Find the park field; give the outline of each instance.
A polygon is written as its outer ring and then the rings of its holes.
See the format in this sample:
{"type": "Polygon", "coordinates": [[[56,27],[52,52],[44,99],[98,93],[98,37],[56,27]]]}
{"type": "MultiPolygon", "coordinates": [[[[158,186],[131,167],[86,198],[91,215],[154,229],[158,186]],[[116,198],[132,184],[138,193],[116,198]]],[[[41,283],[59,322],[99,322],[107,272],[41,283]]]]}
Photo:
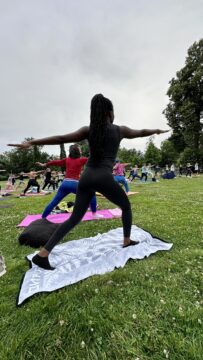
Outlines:
{"type": "MultiPolygon", "coordinates": [[[[203,252],[203,175],[191,179],[183,177],[172,180],[162,180],[158,183],[141,184],[136,182],[129,188],[140,193],[130,197],[133,213],[133,223],[162,239],[173,244],[171,251],[157,253],[144,260],[128,262],[125,267],[101,276],[94,276],[50,294],[40,294],[33,297],[20,307],[16,307],[16,300],[22,278],[29,266],[24,257],[34,250],[18,245],[17,237],[20,232],[15,226],[28,214],[40,213],[52,195],[30,198],[16,198],[12,196],[0,201],[0,252],[5,258],[7,273],[0,278],[0,359],[5,360],[110,360],[162,360],[166,359],[177,360],[203,360],[203,345],[202,330],[203,326],[201,289],[203,270],[202,266],[203,252]]],[[[121,226],[120,219],[83,222],[66,236],[65,241],[87,237],[121,226]]],[[[101,208],[109,208],[113,205],[104,199],[97,199],[101,208]]],[[[70,196],[70,200],[75,198],[70,196]]]]}

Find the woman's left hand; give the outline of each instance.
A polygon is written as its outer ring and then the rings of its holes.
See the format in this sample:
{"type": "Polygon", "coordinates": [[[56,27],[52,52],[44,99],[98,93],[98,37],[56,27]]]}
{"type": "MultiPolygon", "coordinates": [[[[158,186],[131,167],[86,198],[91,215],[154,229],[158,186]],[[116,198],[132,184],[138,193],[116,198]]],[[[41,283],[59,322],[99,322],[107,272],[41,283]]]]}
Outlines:
{"type": "Polygon", "coordinates": [[[7,146],[18,147],[16,148],[23,149],[27,149],[31,147],[33,145],[29,142],[24,142],[20,144],[7,144],[7,146]]]}

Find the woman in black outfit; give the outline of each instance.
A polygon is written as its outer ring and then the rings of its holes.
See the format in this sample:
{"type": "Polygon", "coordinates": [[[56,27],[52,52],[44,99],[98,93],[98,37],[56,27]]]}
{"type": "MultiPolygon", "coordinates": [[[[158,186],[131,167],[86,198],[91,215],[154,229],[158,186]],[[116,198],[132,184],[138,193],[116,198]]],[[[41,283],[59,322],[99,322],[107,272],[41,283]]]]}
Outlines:
{"type": "Polygon", "coordinates": [[[146,129],[140,130],[134,130],[124,126],[118,126],[113,124],[114,116],[113,106],[110,100],[106,98],[101,94],[93,96],[91,103],[90,122],[90,126],[84,126],[77,131],[66,135],[52,137],[26,142],[22,144],[12,145],[22,148],[27,148],[33,145],[51,145],[65,143],[78,142],[85,139],[89,141],[90,155],[86,167],[79,181],[75,204],[73,212],[70,218],[59,226],[57,230],[51,236],[44,248],[36,255],[32,259],[33,263],[45,269],[54,270],[49,263],[48,256],[54,247],[68,232],[80,222],[86,211],[93,196],[98,192],[105,196],[110,201],[114,203],[122,209],[122,217],[124,238],[123,243],[123,248],[132,245],[136,245],[138,242],[131,240],[130,236],[132,220],[131,206],[127,196],[123,190],[113,178],[112,171],[120,142],[124,138],[132,139],[132,138],[148,136],[155,134],[160,134],[166,132],[158,129],[150,130],[146,129]]]}

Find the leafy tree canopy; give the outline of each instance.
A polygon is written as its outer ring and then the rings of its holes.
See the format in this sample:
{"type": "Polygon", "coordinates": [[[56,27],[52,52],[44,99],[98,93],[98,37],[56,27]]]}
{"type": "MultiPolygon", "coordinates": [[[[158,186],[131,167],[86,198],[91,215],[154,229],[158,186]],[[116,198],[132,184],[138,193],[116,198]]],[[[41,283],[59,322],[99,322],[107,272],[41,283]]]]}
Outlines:
{"type": "Polygon", "coordinates": [[[129,163],[133,166],[136,164],[141,164],[143,161],[144,157],[141,151],[137,151],[136,149],[133,149],[119,148],[117,157],[121,162],[125,163],[129,163]]]}
{"type": "Polygon", "coordinates": [[[150,137],[150,138],[147,145],[146,151],[144,157],[145,162],[154,165],[159,164],[161,159],[160,149],[159,149],[154,145],[153,141],[153,137],[150,137]]]}
{"type": "Polygon", "coordinates": [[[160,150],[161,158],[161,166],[165,166],[166,164],[170,165],[174,163],[176,163],[177,157],[178,159],[178,154],[172,141],[166,140],[161,143],[161,152],[160,150]]]}
{"type": "MultiPolygon", "coordinates": [[[[25,150],[19,149],[13,149],[10,151],[8,151],[1,155],[1,164],[3,164],[8,173],[18,174],[19,173],[23,171],[28,172],[33,169],[37,168],[35,164],[35,162],[41,162],[43,163],[48,161],[51,157],[48,153],[42,151],[43,146],[42,146],[35,145],[30,148],[25,150]]],[[[28,141],[34,139],[32,138],[26,138],[25,141],[28,141]]]]}
{"type": "Polygon", "coordinates": [[[184,67],[176,73],[176,77],[170,81],[170,86],[167,93],[169,97],[169,103],[164,111],[166,117],[170,126],[173,130],[173,134],[170,140],[178,151],[182,151],[186,148],[189,148],[193,150],[195,159],[200,159],[201,150],[203,146],[203,125],[202,121],[203,117],[203,38],[198,42],[196,42],[189,48],[184,67]]]}

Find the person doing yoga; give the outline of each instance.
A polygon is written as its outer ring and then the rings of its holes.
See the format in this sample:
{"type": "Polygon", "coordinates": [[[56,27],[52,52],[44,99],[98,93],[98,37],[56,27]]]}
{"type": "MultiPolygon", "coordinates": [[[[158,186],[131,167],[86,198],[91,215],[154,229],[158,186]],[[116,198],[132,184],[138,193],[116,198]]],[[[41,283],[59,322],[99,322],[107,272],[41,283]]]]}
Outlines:
{"type": "Polygon", "coordinates": [[[24,190],[22,194],[19,196],[24,196],[29,189],[29,188],[33,186],[37,187],[37,193],[41,192],[40,191],[40,186],[38,182],[37,181],[38,174],[42,173],[44,171],[32,171],[28,173],[23,173],[23,176],[28,176],[29,178],[29,180],[27,186],[24,190]]]}
{"type": "Polygon", "coordinates": [[[19,186],[20,188],[22,184],[25,185],[24,178],[24,172],[22,172],[17,176],[14,178],[19,179],[19,181],[18,185],[17,185],[15,190],[18,190],[19,186]]]}
{"type": "Polygon", "coordinates": [[[48,257],[55,245],[80,222],[86,211],[89,205],[91,198],[98,192],[105,196],[110,201],[116,204],[122,211],[123,235],[123,247],[139,243],[130,239],[132,220],[131,206],[128,197],[124,191],[114,179],[112,172],[120,142],[125,138],[130,139],[164,133],[167,132],[158,129],[150,130],[146,129],[140,130],[134,130],[125,126],[113,125],[114,117],[113,103],[101,94],[97,94],[91,99],[90,120],[90,126],[84,126],[75,132],[64,135],[54,136],[36,140],[32,140],[21,144],[11,145],[21,148],[28,148],[32,145],[51,145],[64,143],[77,142],[87,139],[89,143],[90,155],[85,169],[80,178],[77,191],[75,204],[73,212],[70,218],[59,226],[54,232],[46,244],[44,248],[42,248],[38,254],[33,257],[32,262],[42,268],[49,270],[55,270],[50,264],[48,257]]]}
{"type": "MultiPolygon", "coordinates": [[[[64,179],[57,192],[57,193],[52,200],[46,207],[42,214],[42,218],[46,218],[50,214],[54,207],[58,205],[62,199],[71,193],[76,194],[77,192],[78,184],[81,171],[83,167],[86,163],[88,159],[87,157],[81,157],[81,152],[80,147],[76,144],[70,146],[69,151],[69,157],[61,160],[52,160],[47,163],[43,163],[37,162],[36,165],[44,167],[51,166],[56,166],[65,167],[66,169],[65,179],[64,179]]],[[[90,206],[92,213],[93,217],[97,218],[101,218],[104,216],[97,214],[96,209],[97,209],[96,196],[94,195],[90,202],[90,206]]]]}
{"type": "Polygon", "coordinates": [[[114,180],[118,183],[119,183],[124,186],[126,193],[127,195],[129,191],[129,187],[124,175],[125,171],[125,167],[130,164],[129,163],[125,163],[121,164],[119,160],[116,160],[116,163],[114,167],[113,168],[114,180]]]}
{"type": "Polygon", "coordinates": [[[130,174],[128,178],[131,182],[136,178],[141,179],[141,178],[138,174],[138,169],[139,169],[137,165],[136,165],[131,169],[130,174]],[[129,178],[132,177],[132,179],[129,178]]]}
{"type": "Polygon", "coordinates": [[[53,180],[52,179],[52,173],[50,168],[48,168],[45,170],[44,177],[45,175],[44,183],[42,189],[43,191],[46,187],[47,186],[48,186],[48,190],[51,185],[53,188],[54,191],[55,189],[55,184],[53,180]]]}

